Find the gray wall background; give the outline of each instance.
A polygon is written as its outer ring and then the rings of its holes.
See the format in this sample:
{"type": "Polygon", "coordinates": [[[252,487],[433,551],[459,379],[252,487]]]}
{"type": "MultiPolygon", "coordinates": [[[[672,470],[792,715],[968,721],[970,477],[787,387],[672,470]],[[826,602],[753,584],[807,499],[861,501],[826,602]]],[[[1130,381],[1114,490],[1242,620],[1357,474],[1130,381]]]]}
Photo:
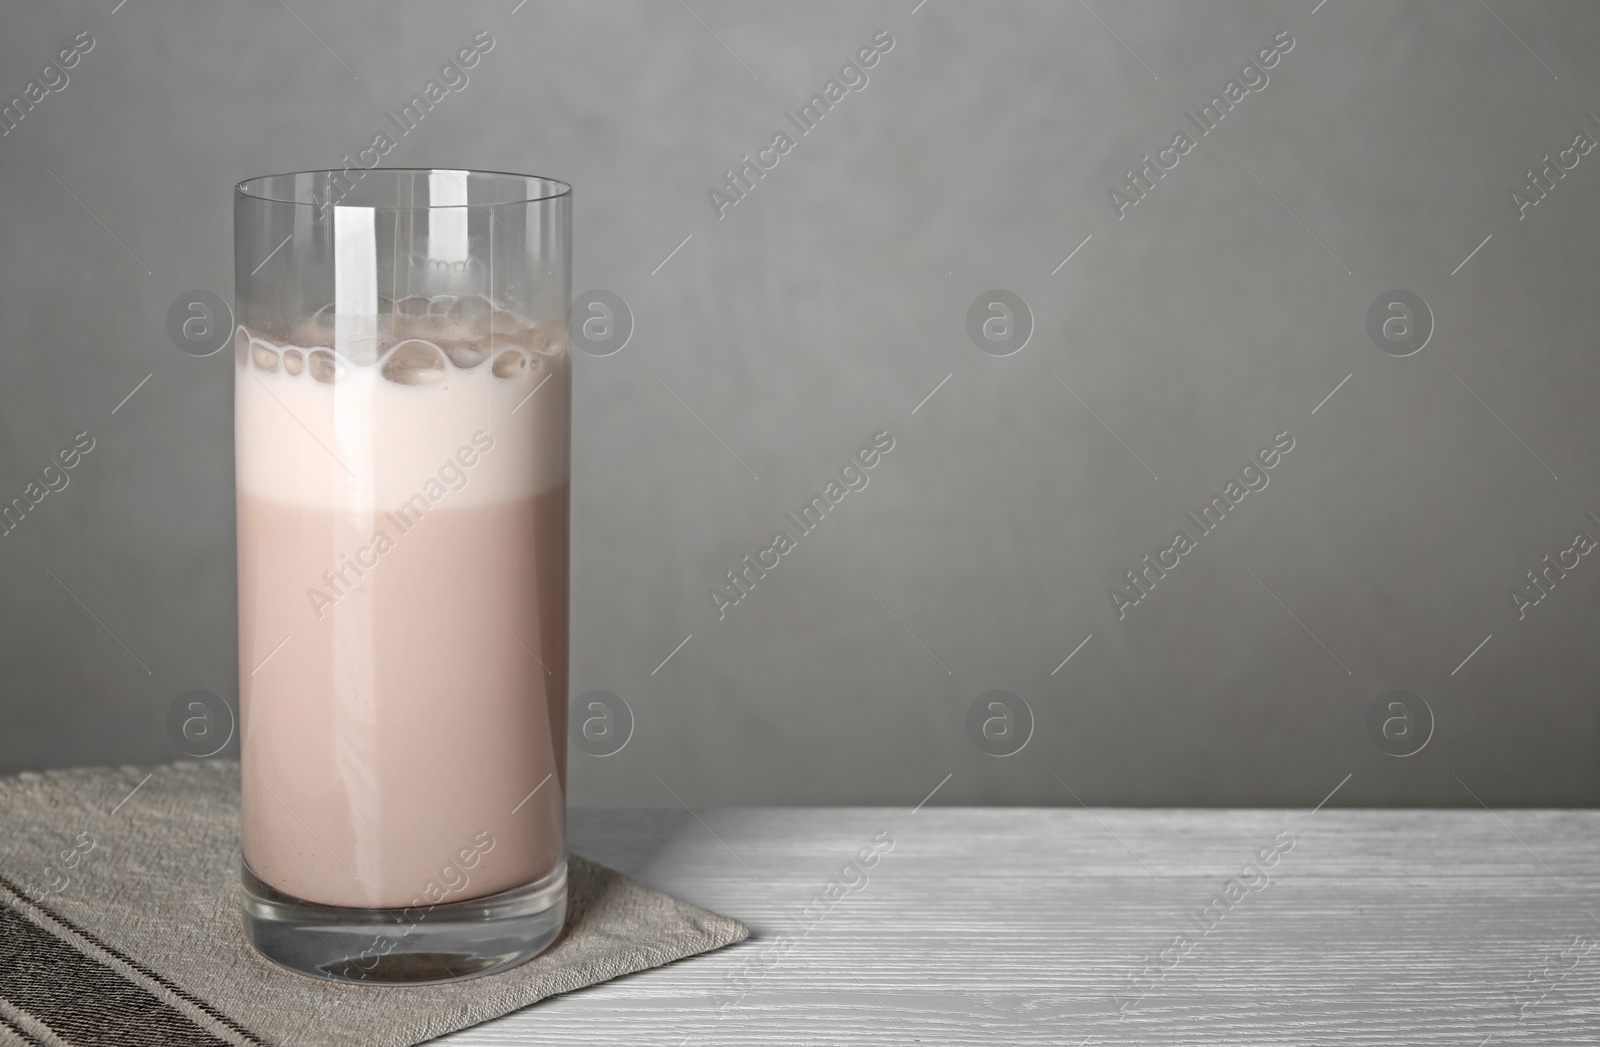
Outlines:
{"type": "Polygon", "coordinates": [[[386,163],[532,171],[576,185],[574,288],[610,288],[631,303],[637,330],[620,354],[579,359],[575,390],[573,694],[604,688],[625,697],[637,721],[627,748],[605,759],[572,753],[574,804],[906,803],[1020,804],[1314,805],[1342,782],[1332,804],[1591,805],[1598,801],[1599,561],[1590,555],[1520,621],[1508,592],[1582,529],[1600,538],[1596,273],[1600,271],[1600,151],[1587,156],[1520,220],[1508,193],[1581,131],[1600,137],[1600,8],[1584,3],[1206,2],[755,4],[720,2],[289,5],[105,1],[5,7],[0,92],[10,96],[83,29],[97,46],[0,147],[0,496],[9,499],[83,429],[96,448],[0,547],[0,770],[178,759],[163,722],[176,695],[200,687],[236,701],[230,361],[178,353],[164,330],[173,297],[199,287],[231,295],[231,184],[252,174],[338,165],[479,29],[497,46],[386,163]],[[722,621],[706,594],[876,432],[888,429],[896,449],[722,621]],[[882,29],[897,41],[870,77],[720,221],[705,194],[882,29]],[[1283,429],[1295,450],[1143,601],[1119,621],[1106,592],[1283,429]],[[1297,42],[1270,77],[1120,221],[1106,193],[1282,30],[1297,42]],[[965,333],[968,305],[995,287],[1023,296],[1036,324],[1028,346],[1002,359],[978,351],[965,333]],[[1369,705],[1391,688],[1422,695],[1437,721],[1427,748],[1405,759],[1379,752],[1365,726],[1369,705]],[[973,699],[995,688],[1024,697],[1036,720],[1028,746],[1002,759],[978,751],[965,726],[973,699]],[[1426,299],[1436,328],[1421,353],[1381,353],[1365,330],[1369,304],[1396,287],[1426,299]]]}

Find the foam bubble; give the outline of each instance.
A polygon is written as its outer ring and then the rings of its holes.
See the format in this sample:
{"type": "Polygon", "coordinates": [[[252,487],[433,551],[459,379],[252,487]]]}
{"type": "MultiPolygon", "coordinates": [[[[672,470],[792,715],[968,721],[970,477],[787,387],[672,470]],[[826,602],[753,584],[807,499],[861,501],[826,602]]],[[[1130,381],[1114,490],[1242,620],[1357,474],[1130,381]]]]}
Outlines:
{"type": "Polygon", "coordinates": [[[345,374],[345,368],[330,350],[325,348],[319,348],[308,351],[308,371],[315,380],[328,385],[345,374]]]}
{"type": "Polygon", "coordinates": [[[386,354],[382,368],[383,377],[391,381],[408,385],[430,384],[441,380],[445,375],[446,357],[439,347],[430,342],[419,339],[409,339],[398,344],[386,354]]]}
{"type": "Polygon", "coordinates": [[[490,331],[490,321],[497,310],[485,296],[469,293],[458,298],[447,307],[444,314],[456,324],[490,331]]]}

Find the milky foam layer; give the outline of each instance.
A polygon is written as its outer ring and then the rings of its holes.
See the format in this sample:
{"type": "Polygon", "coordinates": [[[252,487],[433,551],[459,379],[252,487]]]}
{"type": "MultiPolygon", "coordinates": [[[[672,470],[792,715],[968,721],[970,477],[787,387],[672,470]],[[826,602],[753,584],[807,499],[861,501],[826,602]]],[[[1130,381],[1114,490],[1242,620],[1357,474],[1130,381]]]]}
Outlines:
{"type": "Polygon", "coordinates": [[[236,475],[240,491],[278,502],[358,513],[395,511],[423,497],[427,506],[469,506],[512,501],[554,489],[567,481],[571,351],[565,339],[471,295],[453,300],[401,299],[381,316],[335,317],[324,309],[294,333],[291,344],[274,343],[241,327],[236,331],[236,475]]]}

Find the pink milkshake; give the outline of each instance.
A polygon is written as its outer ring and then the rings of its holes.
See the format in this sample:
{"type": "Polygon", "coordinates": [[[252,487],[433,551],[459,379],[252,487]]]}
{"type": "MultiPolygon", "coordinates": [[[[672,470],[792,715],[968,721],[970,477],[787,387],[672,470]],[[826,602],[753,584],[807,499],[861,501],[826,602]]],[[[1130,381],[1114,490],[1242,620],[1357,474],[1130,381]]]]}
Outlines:
{"type": "Polygon", "coordinates": [[[336,356],[308,329],[300,345],[276,345],[238,329],[236,390],[244,858],[260,880],[289,896],[327,905],[393,909],[426,904],[444,887],[451,901],[491,894],[546,877],[564,860],[564,739],[567,648],[568,446],[569,350],[521,319],[501,311],[498,332],[462,319],[471,309],[434,301],[435,313],[382,315],[366,326],[371,340],[336,356]],[[460,854],[482,849],[481,838],[495,842],[466,870],[460,854]]]}

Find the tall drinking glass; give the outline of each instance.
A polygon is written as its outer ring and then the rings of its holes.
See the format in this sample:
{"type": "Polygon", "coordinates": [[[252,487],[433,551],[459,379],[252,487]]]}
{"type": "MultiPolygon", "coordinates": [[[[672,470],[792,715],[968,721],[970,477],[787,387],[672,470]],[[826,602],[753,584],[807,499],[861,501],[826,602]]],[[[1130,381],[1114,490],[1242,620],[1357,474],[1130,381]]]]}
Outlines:
{"type": "Polygon", "coordinates": [[[235,404],[245,928],[256,949],[279,964],[319,978],[390,983],[444,981],[497,971],[535,956],[559,934],[566,911],[565,788],[568,580],[570,186],[540,177],[470,171],[361,169],[260,176],[235,187],[235,404]]]}

